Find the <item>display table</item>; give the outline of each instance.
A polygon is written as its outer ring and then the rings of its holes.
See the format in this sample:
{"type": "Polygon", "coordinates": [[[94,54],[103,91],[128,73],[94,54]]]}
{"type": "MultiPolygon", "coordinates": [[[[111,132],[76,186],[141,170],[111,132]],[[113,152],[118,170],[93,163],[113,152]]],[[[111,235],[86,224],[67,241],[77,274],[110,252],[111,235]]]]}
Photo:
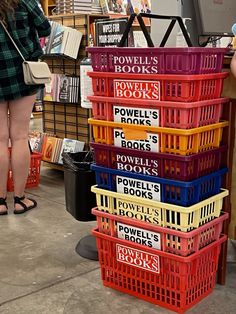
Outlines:
{"type": "MultiPolygon", "coordinates": [[[[225,224],[223,232],[224,233],[229,235],[229,238],[236,239],[236,199],[235,195],[236,191],[236,183],[235,176],[232,175],[235,171],[236,155],[234,154],[235,138],[235,129],[236,107],[236,80],[233,76],[230,71],[230,67],[231,57],[225,57],[224,62],[224,71],[229,71],[230,75],[224,82],[224,86],[222,96],[227,97],[231,99],[229,106],[224,106],[222,119],[229,121],[229,128],[224,132],[223,137],[223,143],[228,145],[227,166],[229,170],[224,183],[224,187],[228,189],[230,193],[229,197],[225,199],[224,206],[224,210],[230,214],[229,224],[225,224]]],[[[227,257],[227,242],[222,247],[222,249],[219,261],[218,279],[218,283],[225,284],[226,265],[227,257]]]]}

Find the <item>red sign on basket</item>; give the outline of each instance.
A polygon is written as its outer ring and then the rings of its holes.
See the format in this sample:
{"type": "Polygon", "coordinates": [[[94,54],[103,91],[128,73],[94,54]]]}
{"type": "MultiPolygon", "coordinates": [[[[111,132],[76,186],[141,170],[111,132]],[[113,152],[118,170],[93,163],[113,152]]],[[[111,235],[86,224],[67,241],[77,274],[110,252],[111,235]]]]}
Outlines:
{"type": "Polygon", "coordinates": [[[158,81],[147,81],[127,80],[114,80],[114,96],[120,98],[132,98],[136,99],[155,100],[160,100],[160,82],[158,81]]]}
{"type": "Polygon", "coordinates": [[[144,251],[138,250],[125,246],[118,244],[116,244],[116,255],[117,261],[130,265],[149,271],[160,274],[160,264],[159,257],[158,255],[150,254],[144,251]]]}

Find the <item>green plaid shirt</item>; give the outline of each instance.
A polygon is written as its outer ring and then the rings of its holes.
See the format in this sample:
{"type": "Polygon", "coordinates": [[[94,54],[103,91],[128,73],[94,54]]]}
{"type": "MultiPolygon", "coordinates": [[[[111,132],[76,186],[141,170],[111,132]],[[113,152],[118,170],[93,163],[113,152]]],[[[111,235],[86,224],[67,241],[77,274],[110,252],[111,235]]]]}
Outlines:
{"type": "MultiPolygon", "coordinates": [[[[44,37],[49,36],[51,29],[49,22],[39,7],[36,0],[21,0],[13,15],[8,14],[7,21],[8,30],[22,53],[26,60],[37,60],[42,54],[42,50],[39,43],[39,37],[44,37]]],[[[22,65],[23,60],[10,40],[0,24],[0,102],[6,100],[11,100],[34,94],[36,93],[39,87],[34,85],[28,86],[24,84],[22,65]]]]}

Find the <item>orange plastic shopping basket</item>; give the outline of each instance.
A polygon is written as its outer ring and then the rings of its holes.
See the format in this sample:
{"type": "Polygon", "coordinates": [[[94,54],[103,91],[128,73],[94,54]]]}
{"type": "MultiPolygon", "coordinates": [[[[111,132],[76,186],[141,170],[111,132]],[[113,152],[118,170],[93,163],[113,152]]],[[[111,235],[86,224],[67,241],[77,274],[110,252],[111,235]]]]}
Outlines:
{"type": "Polygon", "coordinates": [[[166,153],[170,153],[182,155],[188,155],[219,147],[221,141],[223,128],[228,126],[228,122],[222,122],[201,127],[188,130],[177,129],[169,128],[153,127],[123,123],[109,122],[111,121],[96,120],[91,118],[87,121],[92,125],[94,141],[98,143],[118,146],[120,147],[166,153]]]}

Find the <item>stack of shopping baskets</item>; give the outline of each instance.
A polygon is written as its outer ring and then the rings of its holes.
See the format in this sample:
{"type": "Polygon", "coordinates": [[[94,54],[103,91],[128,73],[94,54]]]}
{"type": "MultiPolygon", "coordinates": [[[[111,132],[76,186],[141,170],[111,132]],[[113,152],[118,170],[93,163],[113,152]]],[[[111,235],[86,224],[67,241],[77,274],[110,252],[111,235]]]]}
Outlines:
{"type": "Polygon", "coordinates": [[[97,208],[93,209],[93,213],[97,218],[98,228],[92,232],[96,236],[102,277],[104,285],[129,294],[180,313],[184,312],[210,293],[214,287],[221,244],[226,240],[226,236],[221,234],[223,222],[229,217],[222,210],[223,199],[229,191],[222,189],[222,178],[227,171],[223,163],[227,147],[221,145],[222,133],[228,122],[220,120],[223,106],[227,106],[228,99],[220,98],[224,78],[228,75],[221,72],[224,49],[204,48],[102,48],[94,47],[88,49],[91,54],[93,71],[88,74],[92,79],[94,96],[88,97],[92,103],[93,118],[88,120],[92,127],[94,141],[90,144],[94,150],[96,163],[92,167],[96,174],[96,186],[91,187],[97,198],[97,208]]]}

